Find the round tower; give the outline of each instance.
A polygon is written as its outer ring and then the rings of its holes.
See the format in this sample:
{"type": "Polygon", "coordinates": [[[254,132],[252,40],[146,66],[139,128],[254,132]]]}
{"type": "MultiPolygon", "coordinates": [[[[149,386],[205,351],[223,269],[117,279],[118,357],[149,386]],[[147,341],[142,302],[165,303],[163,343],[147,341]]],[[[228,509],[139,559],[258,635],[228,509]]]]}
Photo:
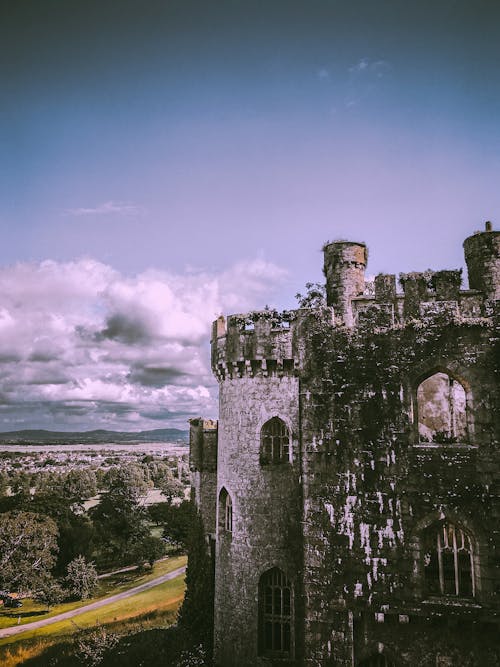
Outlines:
{"type": "Polygon", "coordinates": [[[365,284],[365,271],[367,263],[367,249],[365,244],[346,241],[338,241],[324,245],[324,272],[326,279],[327,305],[333,306],[336,316],[340,317],[346,326],[352,326],[353,322],[351,299],[363,293],[365,284]]]}
{"type": "Polygon", "coordinates": [[[484,232],[477,232],[464,240],[463,244],[466,263],[468,270],[469,285],[470,289],[478,290],[484,293],[487,299],[494,300],[500,299],[500,232],[492,229],[491,222],[486,222],[484,232]]]}
{"type": "Polygon", "coordinates": [[[234,315],[227,318],[226,326],[214,324],[212,343],[212,368],[219,382],[219,416],[217,472],[217,525],[215,574],[214,659],[222,667],[266,667],[273,659],[294,661],[299,652],[299,639],[296,627],[299,601],[298,576],[302,555],[300,532],[300,458],[298,446],[299,418],[299,383],[296,370],[297,354],[293,343],[297,321],[273,321],[265,311],[258,314],[234,315]]]}

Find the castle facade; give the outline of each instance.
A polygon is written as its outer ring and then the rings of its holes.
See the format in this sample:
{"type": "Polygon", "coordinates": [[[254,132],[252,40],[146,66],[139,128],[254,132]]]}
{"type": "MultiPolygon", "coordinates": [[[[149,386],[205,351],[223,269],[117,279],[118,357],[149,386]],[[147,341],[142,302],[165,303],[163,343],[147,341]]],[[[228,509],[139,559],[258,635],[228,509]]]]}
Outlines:
{"type": "Polygon", "coordinates": [[[220,386],[220,420],[191,419],[191,464],[194,497],[203,518],[215,563],[214,660],[220,667],[309,666],[409,667],[487,666],[500,665],[500,455],[498,395],[498,331],[500,288],[500,232],[487,228],[464,240],[469,289],[461,289],[461,271],[452,270],[401,274],[399,292],[394,275],[378,275],[372,285],[365,282],[367,250],[363,243],[333,242],[323,247],[327,303],[303,302],[305,307],[283,313],[267,310],[217,319],[212,328],[212,368],[220,386]]]}

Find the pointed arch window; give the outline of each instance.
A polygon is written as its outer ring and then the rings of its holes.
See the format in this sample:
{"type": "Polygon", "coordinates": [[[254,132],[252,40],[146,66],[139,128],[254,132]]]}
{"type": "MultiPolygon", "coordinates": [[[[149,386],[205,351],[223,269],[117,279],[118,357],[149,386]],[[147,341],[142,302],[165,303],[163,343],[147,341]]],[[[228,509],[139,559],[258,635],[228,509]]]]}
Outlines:
{"type": "Polygon", "coordinates": [[[423,553],[423,560],[425,584],[425,590],[428,595],[440,595],[470,598],[475,596],[476,587],[474,565],[474,551],[473,542],[469,534],[460,527],[448,521],[430,526],[424,534],[423,553]]]}
{"type": "Polygon", "coordinates": [[[290,452],[290,436],[289,431],[284,421],[277,417],[273,417],[264,424],[261,431],[260,461],[262,465],[285,463],[289,462],[290,452]]]}
{"type": "Polygon", "coordinates": [[[233,529],[233,509],[231,496],[223,486],[219,494],[219,529],[228,533],[232,533],[233,529]]]}
{"type": "Polygon", "coordinates": [[[259,601],[260,623],[259,642],[260,654],[269,657],[288,658],[292,657],[292,626],[293,612],[292,589],[290,582],[282,570],[274,568],[262,574],[259,584],[259,601]]]}
{"type": "Polygon", "coordinates": [[[465,389],[460,382],[444,372],[437,372],[423,380],[417,388],[418,434],[420,442],[431,442],[445,444],[467,441],[467,405],[465,389]]]}

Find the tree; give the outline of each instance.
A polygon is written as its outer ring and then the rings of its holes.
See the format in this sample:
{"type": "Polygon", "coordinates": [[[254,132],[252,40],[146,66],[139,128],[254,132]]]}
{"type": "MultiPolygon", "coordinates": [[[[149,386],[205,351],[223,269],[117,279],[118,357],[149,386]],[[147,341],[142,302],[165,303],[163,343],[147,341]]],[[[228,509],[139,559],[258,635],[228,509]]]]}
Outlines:
{"type": "Polygon", "coordinates": [[[22,471],[18,471],[12,476],[11,481],[11,490],[14,495],[20,495],[29,496],[32,482],[31,475],[27,473],[22,471]]]}
{"type": "Polygon", "coordinates": [[[100,566],[109,566],[134,562],[137,551],[137,544],[150,535],[146,511],[140,503],[141,496],[147,492],[148,487],[142,469],[138,466],[132,465],[110,470],[108,474],[108,491],[102,494],[100,503],[89,512],[94,523],[97,549],[97,556],[100,566]]]}
{"type": "Polygon", "coordinates": [[[55,580],[51,578],[47,578],[36,592],[34,596],[34,599],[47,607],[47,612],[51,610],[49,608],[61,602],[64,598],[64,591],[60,584],[55,580]]]}
{"type": "Polygon", "coordinates": [[[112,468],[106,473],[105,482],[108,488],[108,492],[115,498],[127,503],[137,503],[141,497],[145,496],[149,487],[145,475],[144,469],[140,466],[133,464],[112,468]]]}
{"type": "Polygon", "coordinates": [[[170,474],[159,480],[156,485],[162,492],[162,493],[166,498],[168,503],[171,504],[174,498],[184,498],[184,485],[176,478],[170,473],[170,474]]]}
{"type": "Polygon", "coordinates": [[[147,512],[151,520],[158,526],[166,522],[170,515],[170,505],[166,502],[160,502],[152,504],[147,507],[147,512]]]}
{"type": "Polygon", "coordinates": [[[7,491],[8,488],[10,484],[10,480],[8,475],[5,471],[1,470],[0,471],[0,496],[6,495],[7,491]]]}
{"type": "Polygon", "coordinates": [[[80,555],[70,562],[67,567],[67,573],[66,580],[68,588],[72,596],[77,599],[84,600],[92,596],[98,585],[98,578],[96,569],[94,563],[86,561],[84,557],[80,555]]]}
{"type": "Polygon", "coordinates": [[[184,501],[178,505],[167,505],[168,512],[164,519],[163,537],[167,539],[172,544],[178,547],[186,547],[187,545],[190,528],[193,519],[193,515],[190,501],[184,501]]]}
{"type": "Polygon", "coordinates": [[[94,528],[88,517],[81,513],[78,504],[61,495],[61,484],[54,488],[53,493],[37,493],[33,496],[19,496],[16,509],[27,511],[48,516],[56,522],[58,529],[58,550],[57,564],[55,570],[58,574],[63,574],[68,563],[78,555],[83,555],[90,559],[94,544],[94,528]]]}
{"type": "Polygon", "coordinates": [[[160,489],[166,498],[168,503],[172,503],[174,498],[184,498],[184,486],[178,478],[174,477],[170,466],[163,461],[153,461],[148,463],[147,469],[148,469],[150,477],[155,487],[160,489]]]}
{"type": "Polygon", "coordinates": [[[299,304],[299,308],[321,308],[326,306],[326,289],[325,284],[308,282],[305,286],[307,291],[304,295],[298,292],[295,296],[299,304]]]}
{"type": "Polygon", "coordinates": [[[165,555],[166,548],[164,542],[160,539],[151,535],[147,535],[135,543],[131,548],[131,552],[134,561],[140,568],[146,562],[153,568],[155,561],[165,555]]]}
{"type": "Polygon", "coordinates": [[[24,511],[13,511],[0,514],[0,589],[11,590],[30,590],[43,582],[56,561],[58,529],[54,521],[49,517],[24,511]]]}
{"type": "Polygon", "coordinates": [[[67,473],[64,477],[62,487],[62,495],[75,503],[82,505],[84,501],[97,494],[97,483],[96,476],[93,470],[89,468],[75,468],[67,473]]]}
{"type": "Polygon", "coordinates": [[[214,566],[208,551],[203,522],[200,514],[191,503],[192,519],[190,523],[190,531],[188,541],[188,563],[186,573],[186,591],[183,603],[179,613],[179,625],[187,631],[194,645],[200,644],[206,652],[209,662],[212,654],[213,640],[214,566]]]}

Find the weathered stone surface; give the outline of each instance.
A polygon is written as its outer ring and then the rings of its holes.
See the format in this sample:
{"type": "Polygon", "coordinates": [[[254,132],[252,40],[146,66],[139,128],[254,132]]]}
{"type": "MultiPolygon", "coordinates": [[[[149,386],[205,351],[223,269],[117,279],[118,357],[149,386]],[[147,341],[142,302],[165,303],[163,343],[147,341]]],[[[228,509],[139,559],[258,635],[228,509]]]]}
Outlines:
{"type": "Polygon", "coordinates": [[[210,532],[217,522],[215,557],[215,659],[221,667],[277,664],[348,667],[383,653],[389,665],[500,665],[499,631],[500,467],[498,389],[498,308],[492,300],[498,293],[499,260],[492,250],[499,233],[488,230],[465,241],[471,290],[460,291],[460,271],[409,273],[401,277],[405,295],[396,293],[393,276],[378,276],[374,295],[363,291],[361,281],[366,263],[366,248],[360,244],[329,244],[324,248],[329,308],[278,314],[266,311],[230,317],[213,325],[212,365],[221,387],[215,474],[209,432],[192,423],[191,449],[194,488],[210,532]],[[263,650],[259,581],[263,573],[276,566],[291,583],[293,618],[290,650],[279,656],[263,650]],[[291,455],[285,463],[264,466],[259,455],[262,426],[273,417],[281,418],[290,432],[291,455]],[[231,495],[233,518],[231,533],[215,520],[217,499],[223,488],[231,495]],[[434,580],[428,569],[444,525],[459,550],[441,550],[434,580]]]}

